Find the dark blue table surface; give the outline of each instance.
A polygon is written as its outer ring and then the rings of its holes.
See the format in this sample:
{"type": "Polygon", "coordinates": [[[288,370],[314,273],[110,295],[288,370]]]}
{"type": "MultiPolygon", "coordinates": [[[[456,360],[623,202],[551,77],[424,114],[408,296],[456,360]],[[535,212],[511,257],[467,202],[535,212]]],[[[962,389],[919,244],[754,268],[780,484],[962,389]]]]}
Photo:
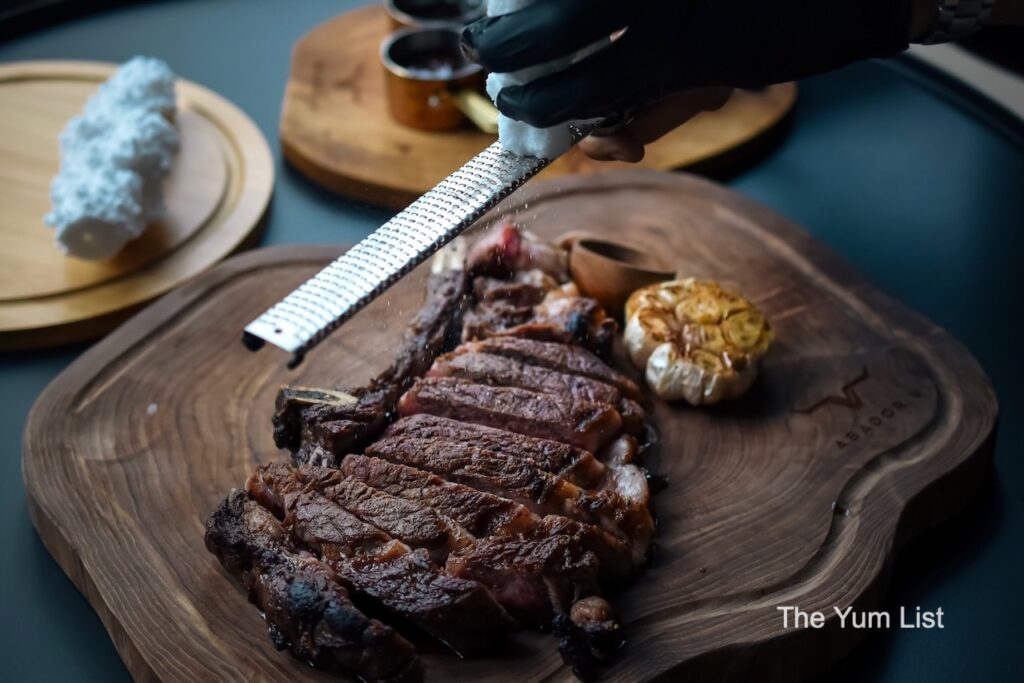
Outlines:
{"type": "MultiPolygon", "coordinates": [[[[888,606],[906,605],[945,610],[945,630],[877,632],[823,680],[860,681],[1024,681],[1021,619],[1024,614],[1024,472],[1019,445],[1024,441],[1024,408],[1021,311],[1024,294],[1020,258],[1024,244],[1024,151],[1019,139],[986,123],[975,111],[908,76],[906,64],[865,63],[805,82],[789,133],[764,159],[726,179],[727,184],[792,218],[844,256],[886,292],[921,311],[964,341],[990,374],[1001,401],[1001,421],[994,475],[976,501],[958,518],[910,545],[896,563],[888,606]]],[[[278,177],[263,244],[352,242],[388,218],[389,212],[323,193],[282,164],[275,134],[292,43],[317,23],[361,3],[336,0],[186,0],[152,3],[105,13],[30,35],[0,47],[0,61],[65,58],[122,61],[138,53],[164,57],[179,74],[220,92],[250,114],[275,149],[278,177]]],[[[20,435],[34,397],[85,348],[79,346],[51,351],[0,355],[0,604],[0,679],[23,681],[125,680],[129,677],[98,618],[41,545],[27,515],[20,466],[20,435]]]]}

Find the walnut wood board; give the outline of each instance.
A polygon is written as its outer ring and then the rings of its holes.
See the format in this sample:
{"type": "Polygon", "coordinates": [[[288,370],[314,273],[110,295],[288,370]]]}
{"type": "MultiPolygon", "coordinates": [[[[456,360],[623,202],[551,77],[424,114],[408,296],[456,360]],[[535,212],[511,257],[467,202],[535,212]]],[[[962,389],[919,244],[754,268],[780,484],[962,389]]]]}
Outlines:
{"type": "MultiPolygon", "coordinates": [[[[946,333],[878,292],[792,223],[732,192],[694,177],[635,171],[529,185],[498,210],[548,238],[577,225],[612,239],[626,236],[674,261],[681,273],[723,279],[752,297],[771,319],[778,338],[750,395],[732,404],[701,410],[655,402],[653,414],[662,440],[649,465],[669,482],[655,500],[659,526],[654,559],[644,574],[613,595],[629,641],[607,673],[607,680],[797,680],[821,670],[853,649],[859,632],[839,629],[833,618],[823,630],[783,630],[778,605],[827,610],[834,605],[878,606],[894,553],[908,538],[958,510],[977,489],[985,471],[998,406],[988,380],[970,354],[946,333]]],[[[147,680],[338,680],[272,649],[261,616],[203,546],[203,521],[230,488],[240,486],[257,464],[287,457],[273,447],[270,425],[274,395],[281,384],[356,386],[387,365],[406,322],[422,302],[426,274],[421,267],[326,341],[295,372],[284,369],[285,353],[244,351],[238,339],[243,325],[325,264],[337,249],[290,247],[255,251],[232,259],[162,299],[85,353],[38,398],[25,430],[23,464],[31,515],[45,544],[99,613],[133,676],[147,680]]],[[[522,632],[511,637],[504,655],[468,662],[434,650],[425,656],[430,681],[569,681],[550,636],[522,632]]]]}
{"type": "MultiPolygon", "coordinates": [[[[346,13],[320,24],[296,43],[283,103],[279,134],[285,158],[308,178],[328,189],[360,200],[402,209],[497,139],[470,126],[451,132],[425,132],[405,127],[390,118],[385,93],[385,73],[379,59],[380,44],[392,28],[385,10],[378,4],[346,13]]],[[[740,91],[719,111],[702,114],[648,148],[642,167],[668,170],[686,167],[728,154],[731,159],[781,122],[796,102],[795,84],[777,85],[760,92],[740,91]]],[[[591,174],[632,167],[618,162],[594,162],[575,149],[544,171],[544,179],[571,174],[591,174]]]]}
{"type": "Polygon", "coordinates": [[[70,342],[105,333],[143,304],[207,268],[255,238],[272,191],[274,167],[268,145],[254,123],[236,107],[208,89],[180,78],[177,83],[178,109],[176,119],[182,143],[164,187],[166,214],[112,259],[95,262],[66,257],[54,246],[54,231],[42,222],[50,208],[49,183],[59,168],[58,137],[69,119],[80,113],[86,101],[114,71],[117,65],[91,62],[43,61],[0,64],[0,206],[5,207],[0,217],[0,349],[36,347],[70,342]]]}

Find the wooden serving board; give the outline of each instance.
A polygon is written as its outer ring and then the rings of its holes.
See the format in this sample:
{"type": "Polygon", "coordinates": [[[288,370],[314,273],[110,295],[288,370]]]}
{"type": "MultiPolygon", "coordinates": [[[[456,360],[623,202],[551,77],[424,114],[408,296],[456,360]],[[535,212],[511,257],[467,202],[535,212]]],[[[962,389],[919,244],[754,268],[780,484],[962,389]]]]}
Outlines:
{"type": "MultiPolygon", "coordinates": [[[[391,119],[385,97],[385,74],[379,58],[380,45],[393,26],[380,3],[340,15],[319,25],[296,43],[282,109],[280,136],[284,157],[307,177],[330,190],[370,202],[402,209],[494,141],[494,137],[469,126],[453,132],[424,132],[406,127],[391,119]]],[[[796,86],[790,82],[760,91],[739,91],[720,111],[704,113],[649,147],[642,167],[665,170],[682,168],[727,155],[735,157],[783,120],[796,101],[796,86]]],[[[623,163],[595,162],[574,149],[541,174],[548,179],[569,174],[591,174],[632,167],[623,163]]]]}
{"type": "Polygon", "coordinates": [[[54,246],[54,231],[42,222],[50,207],[49,184],[59,168],[58,137],[70,118],[80,113],[86,101],[114,71],[117,65],[91,62],[42,61],[0,64],[0,232],[0,349],[46,346],[80,340],[106,332],[146,302],[219,261],[254,238],[271,195],[273,180],[273,164],[268,145],[253,122],[232,104],[199,85],[179,79],[177,123],[183,143],[164,186],[166,215],[112,259],[95,262],[66,257],[54,246]]]}
{"type": "MultiPolygon", "coordinates": [[[[655,402],[654,416],[662,441],[649,465],[669,482],[655,500],[659,526],[654,559],[645,573],[613,596],[629,638],[607,680],[796,680],[821,670],[849,652],[860,636],[830,619],[823,630],[784,629],[777,607],[796,605],[806,610],[878,606],[894,554],[907,539],[959,509],[980,485],[997,412],[996,398],[981,368],[961,345],[940,329],[878,292],[792,223],[730,191],[693,177],[637,171],[531,185],[498,210],[548,238],[575,226],[655,250],[686,274],[717,278],[739,287],[767,312],[778,338],[751,393],[736,403],[701,410],[655,402]]],[[[234,258],[160,300],[82,356],[50,385],[35,405],[25,431],[23,465],[31,514],[42,540],[97,610],[134,677],[147,680],[338,680],[272,649],[259,613],[203,546],[203,521],[230,488],[241,485],[257,464],[286,457],[272,445],[270,425],[274,396],[280,384],[356,386],[388,364],[404,326],[422,301],[425,273],[421,268],[331,337],[296,371],[286,371],[284,353],[244,351],[239,340],[242,326],[336,255],[336,248],[292,247],[257,251],[234,258]]],[[[501,656],[467,662],[434,650],[425,656],[431,681],[562,681],[570,678],[548,635],[517,633],[501,656]]]]}

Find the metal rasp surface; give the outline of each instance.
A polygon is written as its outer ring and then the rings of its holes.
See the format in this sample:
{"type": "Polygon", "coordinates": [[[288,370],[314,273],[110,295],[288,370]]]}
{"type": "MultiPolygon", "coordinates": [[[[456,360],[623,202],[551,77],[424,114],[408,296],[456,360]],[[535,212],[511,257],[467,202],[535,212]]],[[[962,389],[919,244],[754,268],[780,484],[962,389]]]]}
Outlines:
{"type": "MultiPolygon", "coordinates": [[[[296,366],[307,352],[374,299],[474,223],[502,200],[548,165],[552,160],[512,154],[497,141],[302,285],[247,326],[242,340],[249,349],[256,350],[268,342],[294,354],[289,367],[296,366]]],[[[594,129],[573,127],[574,144],[594,129]]]]}

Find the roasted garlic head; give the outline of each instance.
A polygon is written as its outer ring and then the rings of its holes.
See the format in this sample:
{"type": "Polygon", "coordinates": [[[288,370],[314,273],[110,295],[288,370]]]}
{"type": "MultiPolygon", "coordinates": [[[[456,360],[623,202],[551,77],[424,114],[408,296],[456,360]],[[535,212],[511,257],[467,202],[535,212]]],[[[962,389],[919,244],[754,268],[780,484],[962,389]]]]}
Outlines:
{"type": "Polygon", "coordinates": [[[711,281],[690,278],[651,285],[635,291],[627,301],[625,311],[626,325],[624,334],[625,344],[632,361],[645,372],[646,381],[657,395],[667,400],[683,399],[693,405],[708,405],[740,396],[751,386],[758,372],[759,362],[773,339],[771,328],[763,315],[751,302],[711,281]]]}

